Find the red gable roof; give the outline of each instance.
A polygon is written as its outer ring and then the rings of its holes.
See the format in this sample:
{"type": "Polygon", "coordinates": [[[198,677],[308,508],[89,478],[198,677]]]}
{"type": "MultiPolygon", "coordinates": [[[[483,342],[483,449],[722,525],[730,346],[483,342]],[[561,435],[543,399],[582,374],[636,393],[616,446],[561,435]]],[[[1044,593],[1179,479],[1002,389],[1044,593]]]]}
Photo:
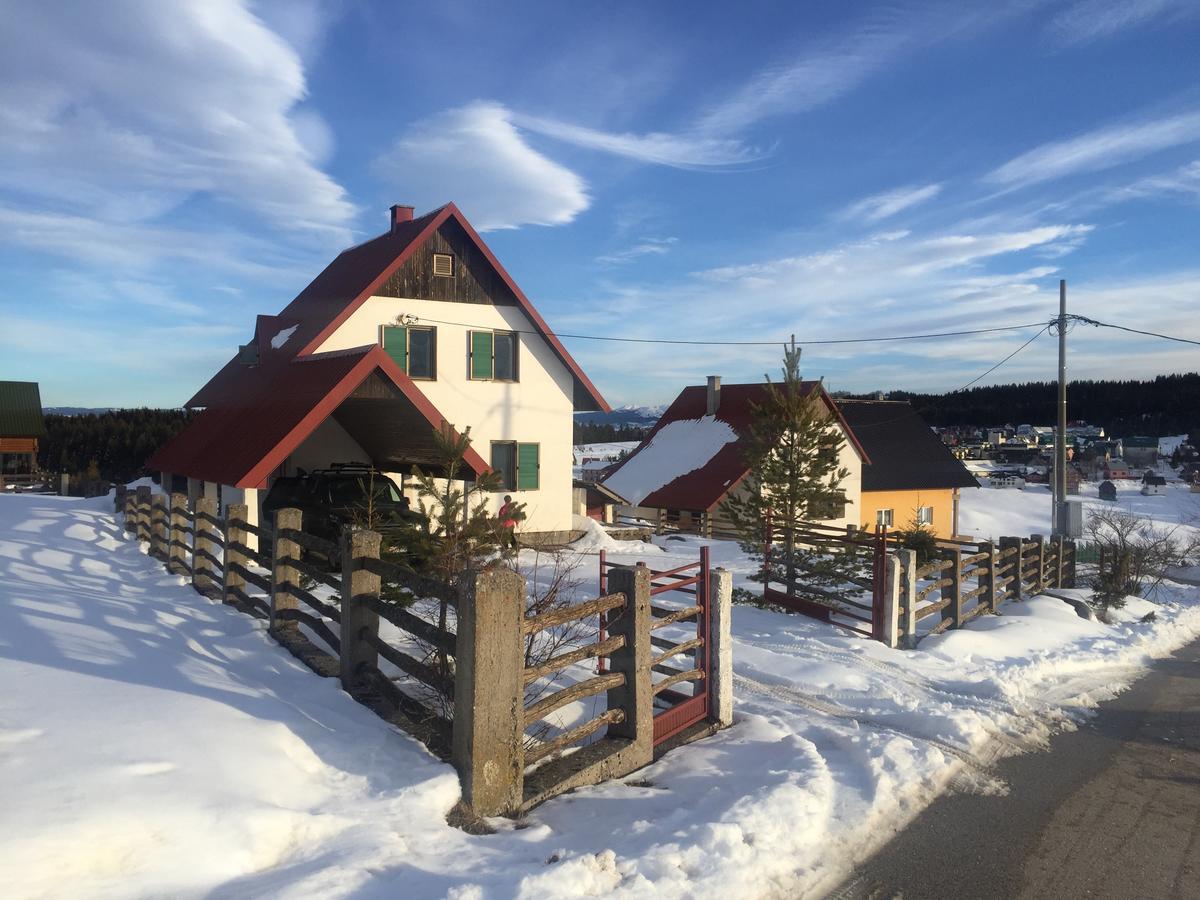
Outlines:
{"type": "MultiPolygon", "coordinates": [[[[261,349],[260,366],[265,369],[312,353],[445,223],[453,218],[484,256],[516,298],[519,306],[574,377],[577,409],[610,411],[607,403],[457,207],[452,203],[419,217],[395,224],[389,232],[340,253],[277,317],[259,317],[258,329],[271,319],[281,330],[296,324],[296,332],[277,350],[268,345],[273,334],[256,334],[261,349]]],[[[234,358],[184,405],[191,407],[211,407],[234,401],[245,389],[246,368],[234,358]]]]}
{"type": "MultiPolygon", "coordinates": [[[[720,400],[715,419],[729,425],[740,437],[721,447],[706,464],[689,472],[684,472],[650,493],[637,505],[652,508],[709,510],[743,479],[748,471],[740,436],[748,431],[753,419],[752,403],[762,403],[766,398],[766,385],[762,383],[723,385],[720,390],[720,400]]],[[[638,455],[666,425],[678,421],[697,420],[705,417],[707,412],[707,388],[703,386],[689,386],[684,389],[664,413],[638,448],[608,475],[606,482],[627,466],[636,466],[638,455]]],[[[819,381],[802,382],[806,394],[816,391],[824,404],[841,424],[849,442],[864,461],[869,462],[865,452],[838,409],[819,381]]]]}
{"type": "MultiPolygon", "coordinates": [[[[433,429],[440,429],[446,420],[378,345],[297,359],[289,364],[264,367],[240,367],[247,373],[240,381],[244,392],[200,413],[188,426],[153,456],[147,465],[152,469],[183,474],[207,481],[242,487],[263,487],[268,476],[374,371],[381,372],[433,429]]],[[[475,450],[469,448],[465,461],[478,476],[489,468],[475,450]]]]}

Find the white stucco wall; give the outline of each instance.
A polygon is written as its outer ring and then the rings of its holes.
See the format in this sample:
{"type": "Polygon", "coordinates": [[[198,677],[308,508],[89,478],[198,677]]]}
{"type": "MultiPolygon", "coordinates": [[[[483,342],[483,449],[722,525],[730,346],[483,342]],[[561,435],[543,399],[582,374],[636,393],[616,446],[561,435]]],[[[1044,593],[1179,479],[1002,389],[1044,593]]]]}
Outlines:
{"type": "Polygon", "coordinates": [[[286,460],[283,475],[296,475],[298,467],[308,471],[328,467],[335,462],[349,462],[370,463],[369,455],[334,418],[328,416],[286,460]]]}
{"type": "MultiPolygon", "coordinates": [[[[418,316],[418,325],[436,327],[436,381],[417,380],[417,386],[451,424],[461,431],[469,426],[473,447],[486,462],[490,462],[490,442],[499,440],[540,443],[540,487],[536,490],[507,492],[526,505],[527,518],[520,528],[526,531],[563,531],[571,529],[572,498],[573,378],[566,367],[538,334],[519,334],[519,383],[476,381],[468,379],[468,332],[473,329],[533,331],[533,327],[518,307],[371,297],[318,348],[318,353],[380,343],[380,329],[404,314],[418,316]]],[[[502,504],[503,492],[492,497],[493,511],[502,504]]]]}

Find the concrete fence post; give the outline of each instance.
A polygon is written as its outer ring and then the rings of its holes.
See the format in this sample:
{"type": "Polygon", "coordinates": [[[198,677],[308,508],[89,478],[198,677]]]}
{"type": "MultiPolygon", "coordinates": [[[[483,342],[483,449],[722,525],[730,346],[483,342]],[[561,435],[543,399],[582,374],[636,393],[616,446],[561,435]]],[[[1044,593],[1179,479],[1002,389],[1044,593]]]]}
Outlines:
{"type": "Polygon", "coordinates": [[[59,493],[62,496],[69,496],[70,490],[70,476],[66,473],[62,473],[60,476],[59,493]]]}
{"type": "Polygon", "coordinates": [[[202,594],[209,595],[217,589],[214,561],[216,548],[216,542],[213,535],[215,526],[211,522],[216,519],[217,505],[215,499],[201,498],[196,503],[192,518],[193,539],[192,570],[193,587],[202,594]]]}
{"type": "Polygon", "coordinates": [[[986,606],[990,612],[995,613],[998,603],[996,584],[999,576],[997,572],[998,560],[998,554],[996,546],[989,541],[979,542],[979,552],[988,554],[986,558],[977,563],[980,573],[978,577],[978,586],[983,588],[978,600],[979,604],[986,606]],[[981,566],[987,566],[986,572],[982,572],[981,566]]]}
{"type": "Polygon", "coordinates": [[[950,621],[950,628],[960,628],[963,623],[962,592],[962,569],[961,560],[962,554],[960,549],[942,551],[943,559],[950,561],[950,567],[941,571],[941,579],[949,579],[949,584],[943,585],[941,589],[941,599],[948,604],[942,609],[942,619],[950,621]]]}
{"type": "Polygon", "coordinates": [[[910,549],[900,549],[895,554],[901,566],[900,580],[900,602],[902,606],[903,637],[902,646],[907,649],[913,649],[917,646],[916,617],[916,573],[917,567],[915,551],[910,549]]]}
{"type": "Polygon", "coordinates": [[[299,572],[288,563],[300,559],[302,549],[299,544],[283,536],[283,531],[300,531],[302,524],[302,512],[294,507],[276,510],[274,522],[274,545],[272,561],[272,586],[270,604],[269,631],[276,632],[285,626],[294,624],[278,619],[277,614],[283,610],[299,609],[298,600],[289,590],[299,585],[299,572]]]}
{"type": "Polygon", "coordinates": [[[170,498],[167,569],[177,574],[185,574],[189,572],[188,565],[185,559],[185,552],[188,546],[186,538],[187,518],[186,495],[179,493],[171,493],[170,498]]]}
{"type": "Polygon", "coordinates": [[[114,513],[121,515],[125,514],[126,506],[126,498],[128,491],[127,485],[121,484],[117,484],[114,488],[114,513]]]}
{"type": "Polygon", "coordinates": [[[1034,545],[1032,554],[1034,561],[1035,580],[1034,593],[1041,593],[1045,586],[1046,556],[1046,546],[1045,535],[1035,534],[1030,536],[1034,545]]]}
{"type": "Polygon", "coordinates": [[[355,560],[362,558],[379,559],[382,535],[368,530],[344,529],[341,538],[341,570],[340,679],[344,689],[349,692],[362,671],[378,668],[378,651],[364,639],[364,634],[379,635],[379,615],[369,605],[372,599],[378,600],[381,588],[381,576],[355,566],[355,560]]]}
{"type": "Polygon", "coordinates": [[[167,560],[168,540],[168,498],[162,494],[154,494],[152,498],[151,517],[151,555],[161,560],[167,560]]]}
{"type": "Polygon", "coordinates": [[[608,726],[608,736],[628,739],[634,743],[633,758],[642,757],[649,762],[653,755],[653,702],[650,592],[651,588],[651,573],[643,562],[633,567],[624,567],[611,570],[608,577],[608,592],[625,594],[626,602],[624,609],[610,615],[608,629],[610,636],[624,635],[626,645],[609,656],[609,670],[625,674],[625,684],[607,691],[608,709],[622,708],[625,712],[625,720],[608,726]]]}
{"type": "Polygon", "coordinates": [[[222,591],[222,601],[227,604],[237,604],[242,602],[241,595],[245,593],[245,579],[240,572],[234,571],[234,567],[246,567],[248,560],[244,551],[240,548],[245,546],[247,533],[244,527],[248,513],[248,507],[243,504],[232,504],[227,507],[223,542],[224,556],[222,591]]]}
{"type": "Polygon", "coordinates": [[[1064,573],[1065,581],[1065,587],[1076,588],[1077,543],[1073,540],[1069,540],[1064,543],[1064,548],[1068,554],[1064,573]]]}
{"type": "Polygon", "coordinates": [[[137,525],[137,505],[136,491],[131,491],[127,489],[124,499],[124,509],[123,507],[124,520],[123,527],[125,531],[136,535],[137,525]]]}
{"type": "Polygon", "coordinates": [[[136,513],[135,517],[136,527],[136,535],[139,542],[150,542],[151,486],[144,485],[136,488],[136,513]]]}
{"type": "Polygon", "coordinates": [[[454,712],[451,759],[459,774],[464,802],[476,815],[487,816],[517,812],[523,801],[524,742],[523,737],[524,683],[523,629],[525,581],[518,573],[498,567],[464,579],[458,607],[454,686],[454,712]]]}
{"type": "Polygon", "coordinates": [[[1000,537],[999,545],[1001,553],[1011,550],[1016,552],[1009,555],[1006,563],[1000,568],[1009,575],[1010,579],[1004,588],[1001,598],[1004,602],[1020,600],[1022,595],[1021,571],[1023,558],[1023,541],[1018,537],[1012,537],[1000,537]]]}
{"type": "Polygon", "coordinates": [[[896,553],[886,555],[884,562],[884,574],[885,580],[882,631],[882,640],[889,648],[897,648],[900,643],[901,619],[901,563],[896,553]]]}
{"type": "Polygon", "coordinates": [[[732,604],[732,573],[719,567],[709,573],[708,599],[709,647],[711,666],[709,690],[709,719],[723,728],[733,724],[733,652],[731,632],[732,604]]]}

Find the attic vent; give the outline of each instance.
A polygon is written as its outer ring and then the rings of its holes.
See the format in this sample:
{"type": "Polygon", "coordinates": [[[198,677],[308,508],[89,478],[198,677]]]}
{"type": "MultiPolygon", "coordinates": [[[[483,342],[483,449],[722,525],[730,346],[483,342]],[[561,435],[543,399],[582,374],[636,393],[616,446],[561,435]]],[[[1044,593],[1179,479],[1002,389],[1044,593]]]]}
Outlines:
{"type": "Polygon", "coordinates": [[[454,275],[454,258],[451,254],[433,253],[433,272],[434,276],[451,277],[454,275]]]}

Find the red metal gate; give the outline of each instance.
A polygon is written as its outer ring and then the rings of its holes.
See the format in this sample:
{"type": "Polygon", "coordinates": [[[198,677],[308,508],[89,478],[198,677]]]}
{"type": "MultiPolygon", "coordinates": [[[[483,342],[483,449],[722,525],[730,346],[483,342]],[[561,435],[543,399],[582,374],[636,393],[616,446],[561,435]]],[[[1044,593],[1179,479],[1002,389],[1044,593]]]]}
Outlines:
{"type": "MultiPolygon", "coordinates": [[[[656,746],[696,723],[707,719],[709,714],[709,684],[712,660],[709,633],[709,547],[703,546],[697,562],[667,570],[651,570],[651,644],[653,649],[654,741],[656,746]]],[[[603,550],[600,555],[600,594],[607,593],[607,570],[618,565],[607,560],[603,550]]],[[[601,640],[605,625],[601,620],[601,640]]]]}

